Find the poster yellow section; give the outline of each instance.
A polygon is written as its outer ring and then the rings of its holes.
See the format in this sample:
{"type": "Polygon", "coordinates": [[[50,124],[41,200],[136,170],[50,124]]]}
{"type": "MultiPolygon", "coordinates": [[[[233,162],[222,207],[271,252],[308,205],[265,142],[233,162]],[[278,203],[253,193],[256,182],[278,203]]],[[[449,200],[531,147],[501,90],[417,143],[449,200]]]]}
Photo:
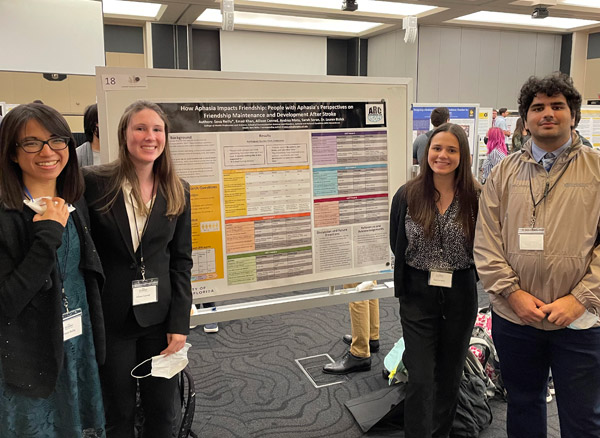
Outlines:
{"type": "Polygon", "coordinates": [[[192,271],[192,281],[198,281],[220,279],[224,278],[223,248],[221,224],[220,189],[220,184],[208,184],[204,185],[194,185],[190,187],[191,207],[192,241],[192,255],[194,263],[192,271]]]}
{"type": "Polygon", "coordinates": [[[226,217],[244,216],[247,214],[246,191],[246,187],[245,172],[229,172],[225,171],[223,176],[224,184],[224,191],[225,209],[226,217]]]}

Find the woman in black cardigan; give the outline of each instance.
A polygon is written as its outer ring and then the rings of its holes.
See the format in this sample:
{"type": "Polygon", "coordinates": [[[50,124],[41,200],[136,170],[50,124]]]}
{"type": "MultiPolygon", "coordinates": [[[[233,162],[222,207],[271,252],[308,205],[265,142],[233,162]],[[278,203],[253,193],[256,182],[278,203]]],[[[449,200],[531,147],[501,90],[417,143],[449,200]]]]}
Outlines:
{"type": "MultiPolygon", "coordinates": [[[[85,169],[86,197],[90,210],[92,231],[107,279],[102,295],[107,335],[107,361],[100,371],[106,411],[108,437],[133,437],[137,382],[129,373],[135,365],[153,356],[175,353],[184,347],[189,328],[191,301],[191,221],[188,185],[176,176],[169,150],[167,120],[159,106],[150,102],[136,101],[125,110],[118,127],[119,157],[114,163],[85,169]],[[145,290],[137,287],[143,279],[147,281],[145,290]]],[[[145,418],[143,437],[170,437],[174,416],[174,396],[177,384],[176,378],[148,377],[139,381],[140,395],[145,418]]]]}
{"type": "Polygon", "coordinates": [[[394,278],[395,294],[399,299],[401,321],[405,347],[403,360],[408,372],[408,380],[404,412],[405,437],[410,438],[448,437],[450,432],[456,409],[459,386],[477,306],[476,277],[472,252],[475,222],[478,209],[478,184],[473,177],[470,168],[470,151],[467,137],[461,126],[447,123],[435,129],[429,140],[419,175],[398,190],[393,199],[390,220],[390,242],[395,258],[394,278]]]}
{"type": "Polygon", "coordinates": [[[82,198],[83,182],[77,163],[74,140],[65,119],[55,110],[42,104],[20,105],[5,116],[0,129],[0,437],[104,437],[104,417],[97,364],[104,361],[104,330],[99,290],[103,282],[101,265],[89,232],[87,207],[82,198]],[[23,203],[40,199],[46,210],[39,212],[23,203]]]}

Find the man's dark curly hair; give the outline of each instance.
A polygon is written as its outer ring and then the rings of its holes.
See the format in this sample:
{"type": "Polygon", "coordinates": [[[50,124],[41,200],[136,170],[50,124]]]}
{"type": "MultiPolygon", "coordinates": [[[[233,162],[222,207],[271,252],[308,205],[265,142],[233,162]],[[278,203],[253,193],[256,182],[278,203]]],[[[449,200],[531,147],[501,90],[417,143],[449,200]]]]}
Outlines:
{"type": "Polygon", "coordinates": [[[521,88],[518,100],[519,108],[519,113],[523,120],[527,120],[527,116],[528,110],[537,93],[543,93],[549,96],[554,96],[558,94],[564,95],[572,115],[574,115],[574,127],[578,126],[581,116],[580,110],[582,102],[582,97],[575,87],[571,77],[563,73],[556,72],[541,79],[534,76],[530,77],[521,88]]]}

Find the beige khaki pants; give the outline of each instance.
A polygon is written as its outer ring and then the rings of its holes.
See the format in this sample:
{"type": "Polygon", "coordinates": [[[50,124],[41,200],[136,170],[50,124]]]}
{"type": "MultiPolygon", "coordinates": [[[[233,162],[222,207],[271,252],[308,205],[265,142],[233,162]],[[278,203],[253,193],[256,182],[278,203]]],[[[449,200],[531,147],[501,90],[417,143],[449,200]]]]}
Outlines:
{"type": "MultiPolygon", "coordinates": [[[[378,340],[380,323],[379,316],[379,299],[373,299],[371,300],[359,301],[349,303],[349,310],[351,318],[352,343],[350,350],[351,354],[358,357],[370,357],[369,340],[378,340]]],[[[360,283],[344,284],[345,289],[356,287],[360,283]]]]}

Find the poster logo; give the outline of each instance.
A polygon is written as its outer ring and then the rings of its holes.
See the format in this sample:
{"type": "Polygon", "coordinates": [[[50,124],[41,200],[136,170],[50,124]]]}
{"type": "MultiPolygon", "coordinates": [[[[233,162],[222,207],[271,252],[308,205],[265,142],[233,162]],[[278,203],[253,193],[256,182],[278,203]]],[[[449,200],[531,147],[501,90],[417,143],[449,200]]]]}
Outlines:
{"type": "Polygon", "coordinates": [[[384,104],[366,104],[366,125],[382,124],[384,120],[384,104]]]}

